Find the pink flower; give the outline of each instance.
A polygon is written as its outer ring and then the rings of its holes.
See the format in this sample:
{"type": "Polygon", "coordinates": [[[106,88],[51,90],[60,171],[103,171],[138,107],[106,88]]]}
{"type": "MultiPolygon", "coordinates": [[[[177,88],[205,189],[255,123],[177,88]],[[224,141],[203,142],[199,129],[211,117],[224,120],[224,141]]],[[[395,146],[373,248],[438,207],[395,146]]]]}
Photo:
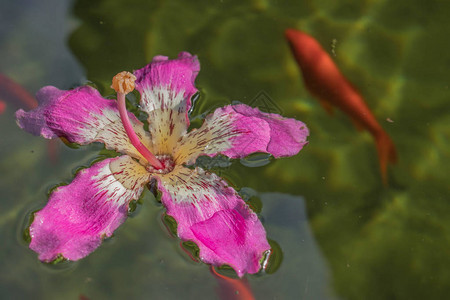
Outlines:
{"type": "Polygon", "coordinates": [[[100,245],[103,238],[110,236],[127,218],[129,202],[139,198],[146,184],[155,179],[168,215],[172,216],[178,223],[177,234],[183,241],[193,241],[198,245],[202,261],[216,266],[226,264],[234,268],[239,276],[258,272],[265,252],[270,249],[264,229],[257,216],[228,184],[215,174],[193,166],[199,155],[213,156],[220,154],[233,158],[244,157],[253,152],[269,153],[276,157],[296,155],[307,142],[308,130],[302,122],[263,112],[243,104],[226,106],[207,116],[201,127],[187,132],[189,124],[188,112],[191,106],[191,97],[197,92],[194,81],[200,67],[196,56],[182,51],[177,59],[171,60],[159,55],[147,66],[134,72],[119,83],[114,83],[119,101],[104,99],[98,91],[88,86],[65,91],[49,86],[43,88],[36,94],[40,106],[30,112],[16,111],[17,122],[19,126],[30,133],[48,138],[63,137],[70,142],[85,145],[94,142],[103,142],[107,149],[112,149],[122,154],[118,157],[105,159],[78,173],[72,182],[53,191],[46,206],[36,213],[29,229],[31,238],[30,248],[38,253],[40,261],[50,262],[60,257],[70,260],[77,260],[88,255],[100,245]],[[137,90],[141,93],[141,109],[148,114],[149,132],[145,131],[141,122],[132,114],[125,111],[125,94],[133,89],[134,77],[137,90]]]}

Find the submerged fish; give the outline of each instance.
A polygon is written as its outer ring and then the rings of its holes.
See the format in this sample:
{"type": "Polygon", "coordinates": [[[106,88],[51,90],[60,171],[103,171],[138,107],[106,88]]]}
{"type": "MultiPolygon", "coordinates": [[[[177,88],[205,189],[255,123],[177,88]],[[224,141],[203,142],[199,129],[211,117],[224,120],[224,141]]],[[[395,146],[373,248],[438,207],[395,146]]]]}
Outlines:
{"type": "Polygon", "coordinates": [[[37,100],[26,90],[22,86],[11,79],[0,73],[0,97],[6,102],[8,102],[13,105],[17,108],[25,108],[29,110],[37,107],[38,105],[37,100]]]}
{"type": "Polygon", "coordinates": [[[5,111],[6,107],[6,103],[4,101],[0,100],[0,115],[5,111]]]}
{"type": "Polygon", "coordinates": [[[255,300],[249,284],[246,278],[233,279],[220,274],[215,270],[213,266],[210,266],[210,270],[213,275],[217,280],[219,284],[218,294],[220,299],[229,300],[255,300]]]}
{"type": "MultiPolygon", "coordinates": [[[[5,111],[7,104],[12,106],[16,108],[21,108],[31,110],[37,107],[38,103],[36,99],[24,88],[13,80],[4,75],[0,73],[0,98],[3,100],[0,100],[0,115],[5,111]]],[[[56,164],[58,162],[59,152],[57,140],[48,140],[48,146],[47,150],[48,156],[52,164],[56,164]]]]}
{"type": "Polygon", "coordinates": [[[374,136],[376,143],[380,165],[381,175],[384,183],[387,183],[387,167],[388,163],[395,163],[397,159],[395,146],[390,138],[377,121],[362,97],[352,85],[341,73],[329,55],[314,38],[301,31],[293,29],[286,29],[285,34],[296,60],[302,72],[305,85],[311,94],[318,98],[328,112],[331,112],[332,105],[337,106],[352,118],[356,124],[366,129],[374,136]]]}

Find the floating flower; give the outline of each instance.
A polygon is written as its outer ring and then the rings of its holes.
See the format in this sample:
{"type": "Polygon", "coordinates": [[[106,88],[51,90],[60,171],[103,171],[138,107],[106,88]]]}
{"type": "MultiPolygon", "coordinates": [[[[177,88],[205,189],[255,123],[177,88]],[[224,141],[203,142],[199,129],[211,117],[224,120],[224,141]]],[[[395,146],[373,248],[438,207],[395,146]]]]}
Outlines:
{"type": "Polygon", "coordinates": [[[270,153],[275,157],[296,155],[306,143],[308,130],[302,122],[263,112],[243,104],[226,106],[207,116],[200,128],[187,132],[189,124],[188,112],[191,106],[191,98],[197,92],[194,81],[200,67],[196,56],[182,51],[177,59],[171,60],[163,56],[156,56],[150,64],[134,73],[121,72],[114,77],[112,87],[117,91],[117,101],[103,98],[95,88],[87,86],[65,91],[49,86],[43,88],[36,94],[40,106],[30,112],[16,111],[18,125],[30,133],[48,138],[63,137],[70,142],[83,145],[95,142],[103,142],[106,148],[120,152],[121,156],[106,159],[80,171],[69,185],[59,187],[52,192],[45,207],[34,214],[34,219],[29,229],[31,238],[30,248],[38,253],[40,261],[49,262],[61,257],[70,260],[78,260],[88,255],[100,245],[103,238],[111,236],[127,217],[130,202],[139,198],[146,184],[154,180],[161,194],[161,201],[167,211],[177,222],[177,234],[182,240],[195,242],[199,246],[201,260],[215,266],[226,264],[234,268],[239,276],[258,272],[265,252],[270,249],[263,226],[256,215],[227,183],[215,174],[206,171],[194,165],[200,155],[214,156],[220,154],[233,158],[242,158],[254,152],[270,153]],[[125,95],[135,88],[141,93],[140,107],[148,116],[149,132],[145,131],[141,122],[125,109],[125,95]]]}

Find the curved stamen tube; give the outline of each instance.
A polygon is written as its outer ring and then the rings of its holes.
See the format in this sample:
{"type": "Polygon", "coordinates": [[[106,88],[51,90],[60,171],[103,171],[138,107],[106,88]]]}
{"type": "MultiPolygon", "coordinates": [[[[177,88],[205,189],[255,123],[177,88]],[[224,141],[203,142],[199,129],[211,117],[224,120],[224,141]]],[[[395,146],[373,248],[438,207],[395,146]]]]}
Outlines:
{"type": "Polygon", "coordinates": [[[117,92],[117,99],[119,112],[122,123],[131,143],[142,156],[156,169],[160,169],[164,168],[161,162],[144,146],[135,132],[128,117],[128,113],[126,109],[125,95],[134,90],[134,82],[136,78],[133,74],[124,71],[113,77],[111,88],[112,88],[117,92]]]}

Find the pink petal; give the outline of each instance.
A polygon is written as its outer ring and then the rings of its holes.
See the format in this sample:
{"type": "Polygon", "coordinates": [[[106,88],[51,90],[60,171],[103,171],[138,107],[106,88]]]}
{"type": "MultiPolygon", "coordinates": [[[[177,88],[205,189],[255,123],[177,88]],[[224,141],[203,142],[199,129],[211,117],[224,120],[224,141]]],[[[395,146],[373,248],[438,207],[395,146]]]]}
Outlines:
{"type": "Polygon", "coordinates": [[[158,180],[158,187],[162,194],[161,199],[167,210],[167,214],[171,216],[176,220],[178,225],[177,230],[178,235],[182,240],[195,242],[199,246],[201,259],[206,263],[218,266],[226,264],[234,268],[238,275],[242,276],[246,273],[256,273],[260,268],[260,261],[265,251],[270,249],[263,226],[256,215],[236,193],[236,192],[215,174],[207,173],[199,168],[192,170],[178,165],[172,172],[164,175],[154,175],[158,180]]]}
{"type": "Polygon", "coordinates": [[[255,214],[241,201],[235,208],[216,212],[210,219],[192,225],[191,229],[198,241],[205,246],[201,255],[203,259],[214,265],[228,264],[234,267],[238,275],[243,276],[246,272],[251,274],[259,272],[260,266],[260,261],[264,252],[271,248],[267,243],[265,230],[255,214]]]}
{"type": "Polygon", "coordinates": [[[149,130],[152,135],[156,148],[162,153],[171,153],[179,137],[185,133],[189,125],[188,112],[191,106],[191,98],[197,91],[194,85],[194,81],[200,69],[200,67],[197,57],[185,52],[181,52],[177,59],[170,60],[164,56],[156,56],[150,64],[145,67],[134,72],[137,78],[136,83],[136,88],[141,94],[141,107],[149,116],[148,120],[150,125],[149,130]]]}
{"type": "Polygon", "coordinates": [[[191,131],[181,139],[175,151],[174,159],[180,164],[184,163],[193,164],[199,155],[208,155],[213,156],[220,153],[232,158],[241,158],[255,152],[260,152],[269,153],[276,157],[291,156],[297,154],[307,142],[306,139],[309,134],[307,127],[303,122],[293,119],[285,118],[277,114],[264,113],[255,108],[242,104],[237,105],[231,105],[217,109],[214,113],[207,116],[204,123],[199,129],[191,131]]]}
{"type": "MultiPolygon", "coordinates": [[[[40,135],[46,138],[64,137],[70,142],[81,144],[88,144],[94,142],[104,142],[107,148],[131,155],[137,158],[141,158],[140,154],[131,145],[123,127],[119,114],[116,101],[105,99],[100,95],[98,91],[88,86],[81,87],[68,91],[60,90],[52,86],[47,86],[39,90],[36,96],[39,103],[38,107],[28,112],[26,112],[21,109],[16,112],[17,123],[23,129],[35,135],[40,135]]],[[[147,145],[151,144],[149,135],[144,131],[141,123],[130,112],[129,116],[135,130],[143,143],[147,145]]]]}
{"type": "Polygon", "coordinates": [[[224,112],[232,114],[239,114],[239,121],[235,123],[236,128],[251,128],[252,136],[248,137],[245,135],[239,136],[232,140],[233,147],[227,150],[224,154],[230,157],[242,157],[250,154],[249,149],[245,144],[252,145],[255,135],[259,138],[263,136],[269,136],[270,138],[265,148],[259,148],[258,151],[272,154],[275,158],[295,155],[308,143],[306,139],[309,134],[309,131],[304,123],[295,119],[289,118],[285,118],[277,114],[269,113],[264,113],[255,108],[245,105],[236,105],[223,108],[224,112]],[[265,121],[269,125],[270,131],[266,133],[261,127],[255,126],[249,126],[246,122],[246,118],[258,118],[265,121]]]}
{"type": "Polygon", "coordinates": [[[52,193],[46,206],[34,215],[34,220],[30,227],[30,233],[31,239],[30,248],[39,254],[39,259],[46,262],[52,261],[60,255],[69,260],[77,260],[86,256],[93,251],[100,245],[103,238],[111,236],[116,228],[124,222],[127,216],[129,202],[138,198],[143,190],[143,186],[148,180],[148,174],[143,167],[128,156],[122,156],[117,158],[107,159],[79,172],[72,182],[68,185],[59,187],[52,193]]]}

